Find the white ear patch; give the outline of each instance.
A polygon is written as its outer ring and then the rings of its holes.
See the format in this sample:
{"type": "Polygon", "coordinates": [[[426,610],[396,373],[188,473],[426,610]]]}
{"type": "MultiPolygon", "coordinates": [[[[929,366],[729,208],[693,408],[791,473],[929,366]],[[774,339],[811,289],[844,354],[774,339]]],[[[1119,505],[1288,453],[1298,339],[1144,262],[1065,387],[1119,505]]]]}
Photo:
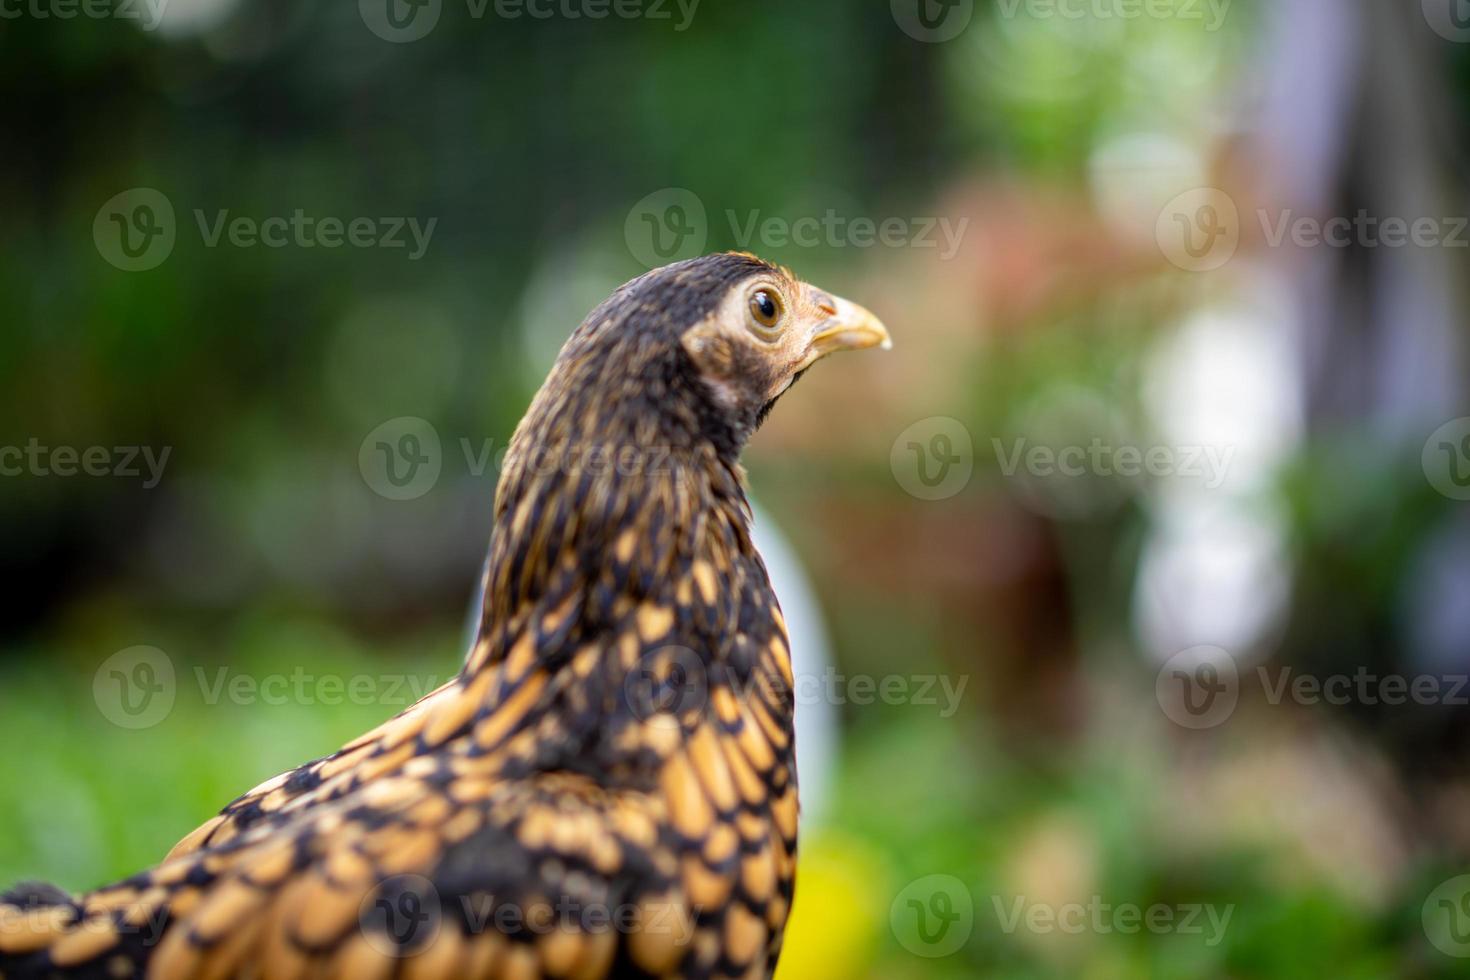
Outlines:
{"type": "Polygon", "coordinates": [[[728,409],[737,409],[740,404],[740,390],[734,377],[735,355],[731,341],[719,332],[717,322],[710,319],[686,333],[683,342],[701,377],[719,404],[728,409]]]}
{"type": "Polygon", "coordinates": [[[702,378],[713,394],[717,402],[726,408],[733,410],[738,407],[739,401],[737,389],[728,379],[713,377],[707,374],[701,374],[702,378]]]}

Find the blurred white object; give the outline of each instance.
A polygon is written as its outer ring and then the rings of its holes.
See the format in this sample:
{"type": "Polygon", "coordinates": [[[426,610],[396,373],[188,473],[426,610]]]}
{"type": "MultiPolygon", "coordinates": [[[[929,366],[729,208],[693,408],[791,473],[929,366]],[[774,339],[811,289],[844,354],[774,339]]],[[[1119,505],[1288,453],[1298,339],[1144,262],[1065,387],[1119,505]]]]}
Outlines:
{"type": "Polygon", "coordinates": [[[1287,548],[1287,521],[1272,486],[1279,468],[1300,445],[1304,431],[1300,371],[1294,344],[1298,330],[1271,268],[1243,260],[1235,276],[1242,294],[1231,304],[1198,310],[1156,346],[1145,377],[1145,400],[1155,429],[1167,445],[1207,447],[1228,463],[1215,486],[1179,479],[1159,481],[1147,504],[1152,524],[1144,545],[1134,599],[1134,619],[1139,634],[1158,663],[1197,644],[1217,644],[1237,656],[1268,652],[1288,610],[1293,571],[1287,548]]]}
{"type": "MultiPolygon", "coordinates": [[[[829,636],[810,582],[795,553],[767,513],[755,507],[754,540],[763,558],[788,627],[797,692],[826,690],[819,681],[833,665],[829,636]]],[[[838,735],[835,706],[823,697],[799,697],[795,712],[797,762],[803,823],[809,825],[819,819],[827,803],[836,762],[838,735]]]]}

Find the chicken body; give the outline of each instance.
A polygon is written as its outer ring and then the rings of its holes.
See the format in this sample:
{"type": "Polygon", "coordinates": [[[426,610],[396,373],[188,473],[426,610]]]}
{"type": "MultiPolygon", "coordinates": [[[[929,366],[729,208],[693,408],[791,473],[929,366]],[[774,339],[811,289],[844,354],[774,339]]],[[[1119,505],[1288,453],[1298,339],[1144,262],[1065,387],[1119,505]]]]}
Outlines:
{"type": "Polygon", "coordinates": [[[304,978],[762,977],[774,971],[793,894],[798,814],[790,656],[781,612],[753,543],[738,454],[776,398],[821,354],[887,339],[872,317],[750,256],[722,254],[660,270],[624,286],[577,328],[517,431],[499,484],[481,627],[460,676],[405,712],[330,755],[278,776],[241,797],[183,841],[155,868],[74,899],[45,886],[20,886],[0,903],[0,976],[15,977],[304,978]],[[763,329],[775,293],[789,337],[763,329]]]}

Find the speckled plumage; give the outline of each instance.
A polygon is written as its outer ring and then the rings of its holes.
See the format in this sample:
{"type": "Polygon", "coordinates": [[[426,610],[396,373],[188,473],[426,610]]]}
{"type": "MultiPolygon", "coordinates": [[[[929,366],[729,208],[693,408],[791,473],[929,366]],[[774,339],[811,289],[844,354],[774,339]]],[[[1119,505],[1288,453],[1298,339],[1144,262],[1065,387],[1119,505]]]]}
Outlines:
{"type": "Polygon", "coordinates": [[[480,630],[459,677],[392,720],[328,756],[265,782],[178,844],[162,865],[73,901],[55,890],[25,885],[0,903],[0,973],[5,977],[445,977],[768,976],[774,969],[793,895],[797,828],[790,657],[781,612],[751,538],[738,454],[771,405],[817,355],[887,339],[869,316],[860,339],[822,326],[868,315],[748,255],[720,255],[669,267],[624,285],[574,332],[514,437],[499,488],[480,630]],[[785,295],[793,337],[746,339],[736,324],[752,282],[785,295]]]}

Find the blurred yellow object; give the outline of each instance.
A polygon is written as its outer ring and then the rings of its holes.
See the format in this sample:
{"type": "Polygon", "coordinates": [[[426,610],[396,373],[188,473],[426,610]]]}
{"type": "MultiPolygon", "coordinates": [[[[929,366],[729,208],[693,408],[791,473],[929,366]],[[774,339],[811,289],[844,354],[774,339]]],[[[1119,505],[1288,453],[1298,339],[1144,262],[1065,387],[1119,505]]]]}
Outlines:
{"type": "Polygon", "coordinates": [[[887,917],[888,875],[880,856],[866,843],[854,837],[819,830],[807,844],[804,840],[798,864],[796,895],[775,980],[852,980],[870,975],[879,933],[887,917]]]}

